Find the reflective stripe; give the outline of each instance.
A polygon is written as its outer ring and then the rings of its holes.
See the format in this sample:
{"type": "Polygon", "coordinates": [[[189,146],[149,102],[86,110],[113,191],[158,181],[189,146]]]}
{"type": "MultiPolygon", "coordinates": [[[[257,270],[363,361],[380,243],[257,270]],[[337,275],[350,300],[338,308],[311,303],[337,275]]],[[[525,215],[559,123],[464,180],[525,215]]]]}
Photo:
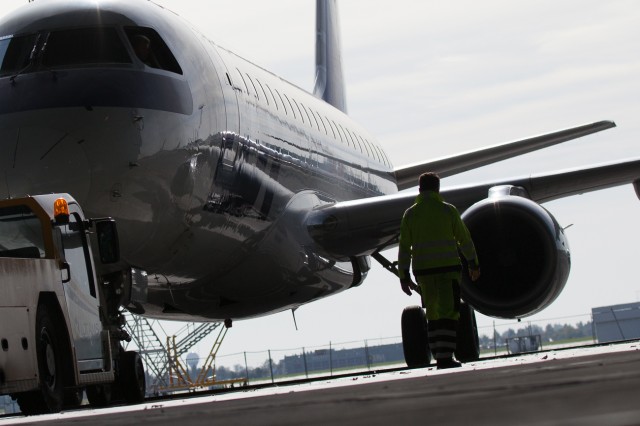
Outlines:
{"type": "Polygon", "coordinates": [[[458,333],[454,330],[440,329],[436,329],[438,330],[429,331],[429,337],[433,336],[434,338],[443,336],[452,337],[455,339],[458,333]]]}
{"type": "Polygon", "coordinates": [[[460,246],[460,249],[463,251],[471,250],[475,250],[474,244],[471,242],[469,242],[465,244],[460,246]]]}
{"type": "Polygon", "coordinates": [[[441,267],[437,267],[422,269],[414,269],[413,274],[417,277],[423,277],[431,275],[445,274],[449,274],[453,273],[453,274],[457,275],[461,272],[462,268],[462,264],[456,264],[458,265],[453,265],[441,267]]]}
{"type": "Polygon", "coordinates": [[[411,255],[412,254],[403,252],[399,254],[398,261],[398,268],[400,272],[400,278],[406,278],[402,272],[404,270],[408,270],[410,269],[411,259],[411,255]]]}
{"type": "Polygon", "coordinates": [[[456,347],[456,343],[455,341],[451,342],[445,341],[439,341],[437,345],[438,349],[442,350],[443,349],[447,349],[451,351],[455,351],[456,347]]]}
{"type": "Polygon", "coordinates": [[[414,254],[413,259],[414,263],[432,260],[454,259],[459,262],[459,257],[457,251],[453,252],[448,252],[426,253],[414,254]]]}
{"type": "Polygon", "coordinates": [[[426,241],[413,244],[413,249],[416,250],[431,248],[440,248],[457,249],[456,241],[451,240],[441,240],[437,241],[426,241]]]}
{"type": "Polygon", "coordinates": [[[465,244],[460,246],[460,249],[465,257],[470,264],[472,259],[475,261],[476,256],[475,247],[472,241],[469,241],[469,242],[465,244]]]}

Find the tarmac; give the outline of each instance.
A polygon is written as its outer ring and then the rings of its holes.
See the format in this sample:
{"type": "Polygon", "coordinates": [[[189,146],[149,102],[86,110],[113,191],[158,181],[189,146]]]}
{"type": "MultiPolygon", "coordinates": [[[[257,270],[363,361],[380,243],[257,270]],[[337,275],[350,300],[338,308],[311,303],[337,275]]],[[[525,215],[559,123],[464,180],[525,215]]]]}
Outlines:
{"type": "Polygon", "coordinates": [[[74,411],[51,415],[2,419],[0,424],[79,425],[109,425],[148,424],[156,426],[202,425],[381,425],[390,426],[427,424],[432,425],[640,425],[640,340],[616,344],[577,349],[549,351],[481,361],[465,364],[462,368],[439,371],[433,367],[351,377],[247,391],[243,390],[210,396],[149,402],[141,405],[74,411]]]}

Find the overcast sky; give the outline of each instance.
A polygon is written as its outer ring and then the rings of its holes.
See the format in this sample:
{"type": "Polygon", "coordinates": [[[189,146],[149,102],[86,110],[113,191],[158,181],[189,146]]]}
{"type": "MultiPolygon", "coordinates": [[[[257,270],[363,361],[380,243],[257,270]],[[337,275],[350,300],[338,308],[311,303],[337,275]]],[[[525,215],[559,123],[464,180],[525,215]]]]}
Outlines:
{"type": "MultiPolygon", "coordinates": [[[[502,177],[520,176],[640,156],[640,4],[633,0],[564,0],[508,1],[340,0],[339,5],[349,114],[378,138],[396,166],[496,144],[604,119],[616,120],[618,128],[444,180],[444,186],[502,177]]],[[[554,319],[591,313],[591,307],[640,301],[640,280],[637,271],[640,231],[640,204],[631,185],[597,193],[573,197],[545,204],[562,226],[575,225],[567,230],[572,252],[572,272],[563,294],[546,310],[530,319],[554,319]]],[[[156,2],[185,17],[216,43],[227,48],[307,90],[312,90],[314,71],[315,1],[278,1],[250,0],[160,0],[156,2]]],[[[319,346],[327,343],[400,336],[400,317],[403,307],[420,302],[401,293],[397,279],[376,264],[363,286],[300,308],[296,313],[299,331],[295,331],[291,312],[236,323],[228,335],[220,353],[319,346]]],[[[27,0],[0,0],[0,16],[27,0]]],[[[495,320],[478,315],[479,326],[489,326],[495,320]]],[[[395,260],[395,253],[386,253],[395,260]]]]}

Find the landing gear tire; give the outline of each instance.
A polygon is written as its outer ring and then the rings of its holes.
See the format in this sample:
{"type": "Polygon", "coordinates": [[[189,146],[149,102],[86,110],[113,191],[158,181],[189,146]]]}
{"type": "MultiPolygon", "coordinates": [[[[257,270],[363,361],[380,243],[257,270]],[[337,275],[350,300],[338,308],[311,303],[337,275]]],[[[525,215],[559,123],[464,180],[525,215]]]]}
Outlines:
{"type": "Polygon", "coordinates": [[[17,401],[23,414],[27,415],[59,412],[63,409],[64,393],[64,363],[67,357],[64,345],[65,338],[47,305],[41,304],[38,308],[36,316],[36,350],[40,383],[40,390],[28,392],[17,395],[17,401]]]}
{"type": "Polygon", "coordinates": [[[455,355],[458,360],[462,362],[478,361],[480,354],[478,332],[474,309],[467,303],[462,300],[460,308],[460,317],[458,325],[457,338],[457,346],[455,351],[455,355]]]}
{"type": "Polygon", "coordinates": [[[136,351],[127,351],[122,354],[120,362],[120,387],[125,400],[128,404],[134,404],[143,402],[145,398],[146,388],[146,381],[142,359],[136,351]]]}
{"type": "Polygon", "coordinates": [[[401,321],[403,347],[405,362],[409,368],[418,368],[428,366],[431,360],[431,355],[428,342],[428,338],[427,323],[425,313],[422,307],[418,306],[408,306],[403,311],[401,321]]]}

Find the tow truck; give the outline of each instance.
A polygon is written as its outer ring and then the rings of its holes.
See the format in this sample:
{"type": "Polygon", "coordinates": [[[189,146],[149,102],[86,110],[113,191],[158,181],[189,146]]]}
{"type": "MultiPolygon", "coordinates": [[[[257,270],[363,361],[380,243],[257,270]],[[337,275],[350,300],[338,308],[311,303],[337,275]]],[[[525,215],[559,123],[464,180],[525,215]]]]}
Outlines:
{"type": "Polygon", "coordinates": [[[110,218],[87,219],[78,203],[70,194],[46,194],[0,201],[0,394],[9,394],[17,401],[22,412],[28,415],[55,412],[82,402],[82,392],[86,390],[87,399],[92,406],[105,406],[116,400],[123,400],[128,403],[139,403],[145,399],[145,373],[140,355],[134,351],[125,351],[121,342],[131,340],[124,327],[123,309],[129,301],[131,291],[132,269],[121,262],[116,223],[110,218]]]}

